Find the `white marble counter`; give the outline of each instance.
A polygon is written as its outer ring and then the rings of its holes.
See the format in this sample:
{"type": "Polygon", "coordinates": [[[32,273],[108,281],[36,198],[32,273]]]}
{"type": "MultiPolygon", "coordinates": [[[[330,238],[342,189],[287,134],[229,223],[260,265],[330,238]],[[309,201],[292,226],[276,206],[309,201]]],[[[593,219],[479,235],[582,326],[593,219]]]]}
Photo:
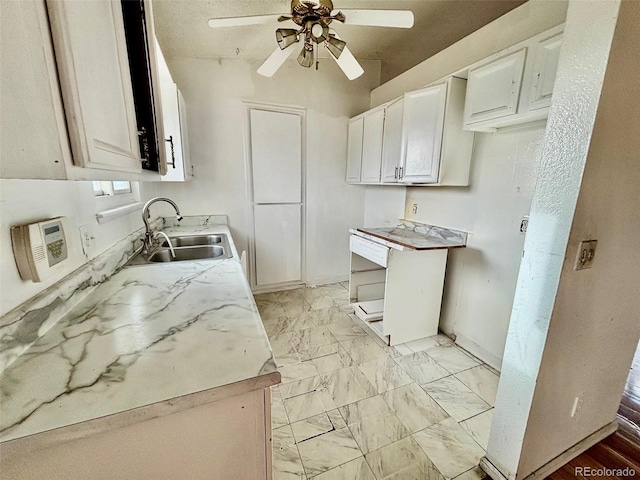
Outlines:
{"type": "Polygon", "coordinates": [[[429,250],[440,249],[461,248],[466,246],[467,233],[463,232],[404,220],[400,220],[399,225],[395,227],[365,228],[350,229],[350,233],[354,234],[397,250],[429,250]]]}
{"type": "Polygon", "coordinates": [[[178,227],[165,226],[165,233],[227,233],[233,252],[233,258],[138,266],[124,268],[102,283],[87,297],[9,365],[0,378],[0,443],[109,416],[117,423],[117,415],[134,411],[139,418],[154,416],[152,408],[164,409],[185,398],[192,398],[186,403],[194,407],[193,397],[204,403],[215,398],[219,389],[230,388],[235,394],[278,383],[280,379],[270,346],[227,226],[223,225],[194,225],[187,218],[184,226],[178,227]]]}

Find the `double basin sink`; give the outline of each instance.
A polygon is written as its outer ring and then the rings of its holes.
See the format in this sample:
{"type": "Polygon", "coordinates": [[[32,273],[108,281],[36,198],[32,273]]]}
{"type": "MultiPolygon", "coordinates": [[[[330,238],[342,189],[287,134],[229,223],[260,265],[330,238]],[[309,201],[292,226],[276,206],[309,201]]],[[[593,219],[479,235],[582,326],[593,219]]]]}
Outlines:
{"type": "Polygon", "coordinates": [[[125,266],[140,265],[155,263],[173,262],[195,260],[220,259],[232,258],[232,254],[226,234],[200,234],[196,235],[168,236],[173,248],[173,255],[168,242],[165,238],[161,244],[146,254],[140,253],[133,257],[125,266]]]}

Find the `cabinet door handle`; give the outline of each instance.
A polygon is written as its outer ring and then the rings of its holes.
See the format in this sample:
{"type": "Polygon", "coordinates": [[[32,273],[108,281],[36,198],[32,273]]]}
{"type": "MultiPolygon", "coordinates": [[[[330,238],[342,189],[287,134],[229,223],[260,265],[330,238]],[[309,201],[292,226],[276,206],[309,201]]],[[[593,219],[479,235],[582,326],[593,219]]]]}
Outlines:
{"type": "Polygon", "coordinates": [[[167,162],[167,165],[171,165],[174,170],[176,168],[175,161],[175,152],[174,147],[173,136],[171,136],[167,139],[165,139],[165,141],[170,143],[171,147],[171,154],[172,162],[167,162]]]}
{"type": "Polygon", "coordinates": [[[402,179],[403,177],[403,168],[401,165],[399,168],[399,179],[402,179]]]}
{"type": "Polygon", "coordinates": [[[394,175],[394,179],[398,179],[398,168],[396,165],[394,175]]]}

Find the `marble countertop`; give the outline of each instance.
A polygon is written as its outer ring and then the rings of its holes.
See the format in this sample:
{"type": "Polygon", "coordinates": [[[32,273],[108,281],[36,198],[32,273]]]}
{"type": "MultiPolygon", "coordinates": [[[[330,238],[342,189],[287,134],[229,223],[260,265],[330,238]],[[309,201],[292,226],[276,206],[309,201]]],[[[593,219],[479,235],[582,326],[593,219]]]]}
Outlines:
{"type": "Polygon", "coordinates": [[[228,234],[234,257],[229,259],[181,262],[123,268],[105,281],[14,361],[0,376],[0,443],[129,411],[133,411],[207,391],[202,403],[215,399],[215,390],[232,386],[235,394],[256,389],[256,378],[261,378],[261,388],[280,382],[280,378],[265,331],[227,226],[223,225],[165,227],[166,234],[223,233],[228,234]]]}
{"type": "Polygon", "coordinates": [[[439,249],[462,248],[466,246],[467,234],[459,231],[401,220],[399,225],[395,227],[367,228],[363,228],[351,229],[350,232],[368,239],[398,250],[428,250],[439,249]]]}

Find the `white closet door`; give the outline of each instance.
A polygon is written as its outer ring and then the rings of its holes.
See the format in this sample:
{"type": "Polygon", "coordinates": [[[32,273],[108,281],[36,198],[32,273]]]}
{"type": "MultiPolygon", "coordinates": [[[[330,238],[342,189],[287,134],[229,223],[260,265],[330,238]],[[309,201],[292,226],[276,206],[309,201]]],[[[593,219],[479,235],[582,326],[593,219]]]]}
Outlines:
{"type": "Polygon", "coordinates": [[[251,150],[253,181],[253,200],[255,204],[298,203],[302,202],[301,119],[299,115],[253,109],[250,113],[251,117],[251,150]]]}
{"type": "Polygon", "coordinates": [[[302,257],[301,245],[302,231],[302,206],[294,204],[282,204],[278,205],[254,205],[254,215],[256,271],[256,286],[262,286],[290,282],[302,281],[301,261],[302,257]]]}

